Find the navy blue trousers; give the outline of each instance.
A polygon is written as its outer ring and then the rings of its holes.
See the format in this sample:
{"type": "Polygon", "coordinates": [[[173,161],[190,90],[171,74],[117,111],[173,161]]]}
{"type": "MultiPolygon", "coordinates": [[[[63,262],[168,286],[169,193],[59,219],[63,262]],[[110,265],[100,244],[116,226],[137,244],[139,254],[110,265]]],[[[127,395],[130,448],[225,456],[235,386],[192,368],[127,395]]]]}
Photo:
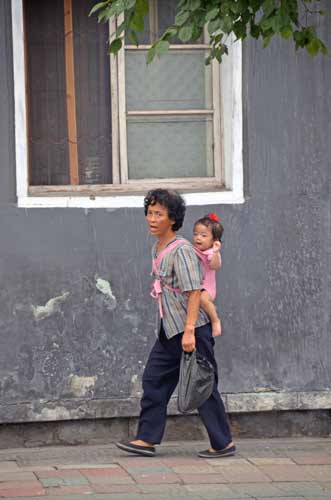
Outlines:
{"type": "MultiPolygon", "coordinates": [[[[178,383],[179,377],[179,369],[182,350],[181,342],[183,334],[179,334],[168,340],[161,325],[160,334],[151,351],[143,376],[143,392],[137,437],[137,439],[156,444],[161,442],[165,428],[168,402],[178,383]]],[[[216,361],[214,355],[214,342],[210,323],[195,329],[197,350],[211,362],[215,371],[215,379],[213,391],[210,397],[198,410],[209,436],[211,447],[217,450],[225,448],[232,440],[231,433],[223,402],[218,391],[218,374],[216,361]]]]}

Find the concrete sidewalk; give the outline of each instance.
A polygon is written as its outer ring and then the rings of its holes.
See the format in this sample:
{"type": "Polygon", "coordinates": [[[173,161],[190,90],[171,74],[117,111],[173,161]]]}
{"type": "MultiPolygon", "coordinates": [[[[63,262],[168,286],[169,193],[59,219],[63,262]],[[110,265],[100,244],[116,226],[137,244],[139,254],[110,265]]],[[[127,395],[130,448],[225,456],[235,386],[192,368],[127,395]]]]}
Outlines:
{"type": "Polygon", "coordinates": [[[152,458],[130,456],[111,445],[0,450],[0,498],[15,499],[44,497],[48,499],[76,500],[86,498],[97,500],[163,500],[175,498],[179,500],[224,499],[287,500],[331,500],[331,439],[294,438],[290,439],[255,440],[243,439],[236,441],[238,452],[235,457],[209,460],[197,458],[196,451],[209,447],[207,443],[196,442],[166,443],[159,447],[157,456],[152,458]]]}

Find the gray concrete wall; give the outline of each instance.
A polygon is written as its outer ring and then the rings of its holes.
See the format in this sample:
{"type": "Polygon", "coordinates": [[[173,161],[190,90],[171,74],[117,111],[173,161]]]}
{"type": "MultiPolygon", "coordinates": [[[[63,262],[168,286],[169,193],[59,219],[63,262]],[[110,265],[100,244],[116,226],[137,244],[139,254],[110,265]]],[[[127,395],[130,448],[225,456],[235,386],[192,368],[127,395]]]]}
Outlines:
{"type": "MultiPolygon", "coordinates": [[[[265,51],[256,43],[247,43],[244,48],[244,167],[246,200],[245,205],[189,207],[182,234],[189,238],[194,220],[209,210],[219,212],[225,227],[223,259],[225,263],[218,277],[219,298],[217,303],[223,318],[224,336],[217,340],[217,353],[221,374],[221,385],[230,412],[278,409],[330,408],[331,358],[330,325],[330,247],[331,69],[330,58],[311,58],[302,53],[295,54],[291,45],[277,40],[265,51]]],[[[142,209],[93,210],[75,209],[18,209],[15,205],[15,171],[10,1],[0,0],[0,275],[0,422],[13,422],[125,416],[137,415],[141,386],[140,381],[146,357],[155,337],[155,307],[149,299],[149,251],[152,241],[147,233],[142,209]],[[110,283],[108,294],[100,285],[110,283]]],[[[322,36],[330,46],[330,14],[321,24],[322,36]]]]}

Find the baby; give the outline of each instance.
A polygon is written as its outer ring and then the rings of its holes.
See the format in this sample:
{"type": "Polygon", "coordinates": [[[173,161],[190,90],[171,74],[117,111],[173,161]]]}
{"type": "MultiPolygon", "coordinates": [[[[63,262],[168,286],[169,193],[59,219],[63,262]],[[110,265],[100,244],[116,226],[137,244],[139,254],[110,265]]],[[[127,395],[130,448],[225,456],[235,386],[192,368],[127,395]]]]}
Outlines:
{"type": "Polygon", "coordinates": [[[200,306],[210,318],[212,327],[212,333],[213,337],[221,335],[221,322],[216,309],[214,302],[216,295],[216,270],[221,267],[221,257],[220,253],[221,243],[221,238],[224,230],[222,225],[220,224],[218,216],[214,213],[210,213],[195,222],[193,233],[193,243],[197,254],[202,263],[204,271],[204,277],[200,302],[200,306]]]}

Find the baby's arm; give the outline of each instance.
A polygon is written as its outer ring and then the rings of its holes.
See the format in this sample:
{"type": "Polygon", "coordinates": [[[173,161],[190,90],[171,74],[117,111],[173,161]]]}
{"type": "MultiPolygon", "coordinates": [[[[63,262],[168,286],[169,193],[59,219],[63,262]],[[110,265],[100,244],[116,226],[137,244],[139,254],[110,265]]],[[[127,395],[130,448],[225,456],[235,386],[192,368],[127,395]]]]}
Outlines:
{"type": "Polygon", "coordinates": [[[221,247],[221,243],[219,241],[215,241],[213,244],[213,253],[209,262],[209,265],[210,269],[216,270],[220,268],[221,266],[222,261],[221,260],[221,256],[219,251],[221,247]]]}

